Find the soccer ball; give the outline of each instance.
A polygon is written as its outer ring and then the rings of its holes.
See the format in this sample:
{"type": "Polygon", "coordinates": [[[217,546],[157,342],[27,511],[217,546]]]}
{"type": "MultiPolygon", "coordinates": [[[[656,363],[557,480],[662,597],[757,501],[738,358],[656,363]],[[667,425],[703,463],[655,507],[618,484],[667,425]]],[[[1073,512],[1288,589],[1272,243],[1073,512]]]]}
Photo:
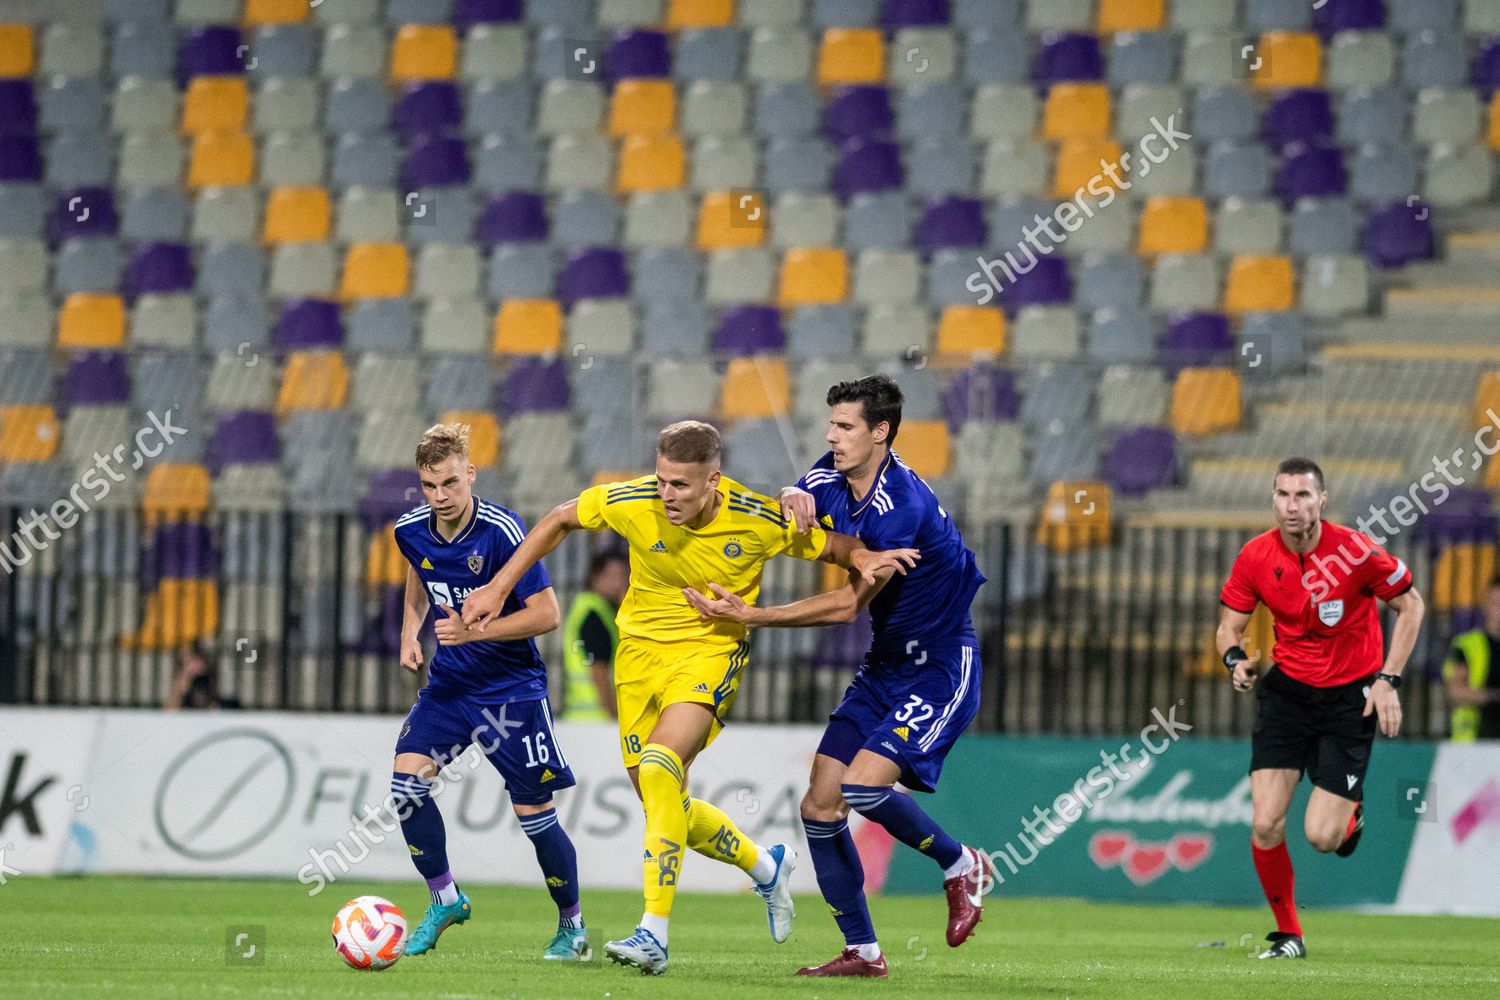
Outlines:
{"type": "Polygon", "coordinates": [[[355,898],[341,908],[333,921],[332,934],[335,950],[353,969],[378,971],[393,965],[402,955],[406,946],[408,930],[406,918],[396,905],[381,897],[370,895],[355,898]]]}

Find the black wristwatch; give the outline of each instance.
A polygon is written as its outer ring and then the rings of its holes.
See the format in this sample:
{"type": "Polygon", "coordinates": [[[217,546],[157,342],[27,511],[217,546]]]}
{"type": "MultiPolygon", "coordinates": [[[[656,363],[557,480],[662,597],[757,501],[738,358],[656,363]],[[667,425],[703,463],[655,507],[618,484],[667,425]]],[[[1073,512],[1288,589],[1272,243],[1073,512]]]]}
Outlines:
{"type": "Polygon", "coordinates": [[[1402,680],[1401,676],[1385,673],[1381,673],[1377,675],[1377,680],[1384,680],[1394,689],[1399,689],[1401,685],[1402,680]]]}
{"type": "Polygon", "coordinates": [[[1240,646],[1236,645],[1231,647],[1223,654],[1222,661],[1227,670],[1231,673],[1234,671],[1237,663],[1249,660],[1248,654],[1240,646]]]}

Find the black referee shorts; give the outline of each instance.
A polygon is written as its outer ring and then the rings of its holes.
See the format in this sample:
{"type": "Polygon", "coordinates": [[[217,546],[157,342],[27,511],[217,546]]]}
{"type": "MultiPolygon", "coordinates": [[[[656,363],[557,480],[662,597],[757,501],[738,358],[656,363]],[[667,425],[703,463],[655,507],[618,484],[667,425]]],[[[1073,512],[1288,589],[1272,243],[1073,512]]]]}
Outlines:
{"type": "Polygon", "coordinates": [[[1378,723],[1376,713],[1362,716],[1369,686],[1375,675],[1339,686],[1318,688],[1291,678],[1274,668],[1259,682],[1257,713],[1252,739],[1250,771],[1271,768],[1306,772],[1315,786],[1355,802],[1362,801],[1364,780],[1378,723]]]}

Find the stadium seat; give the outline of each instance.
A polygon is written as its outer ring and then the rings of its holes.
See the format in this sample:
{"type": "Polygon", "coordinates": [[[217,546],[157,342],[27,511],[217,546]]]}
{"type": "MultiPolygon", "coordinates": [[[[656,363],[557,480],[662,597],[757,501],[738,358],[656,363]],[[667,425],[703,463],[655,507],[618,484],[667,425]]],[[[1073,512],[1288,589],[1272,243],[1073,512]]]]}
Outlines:
{"type": "Polygon", "coordinates": [[[764,243],[770,215],[770,206],[766,204],[763,195],[749,191],[708,192],[701,198],[696,234],[696,243],[700,250],[709,251],[740,247],[758,247],[764,243]]]}
{"type": "MultiPolygon", "coordinates": [[[[1105,427],[1153,426],[1161,423],[1169,396],[1165,378],[1159,370],[1125,365],[1111,365],[1102,373],[1098,390],[1098,423],[1105,427]]],[[[1118,485],[1117,478],[1111,474],[1110,479],[1118,485]]],[[[1163,429],[1169,438],[1171,431],[1163,429]]]]}
{"type": "Polygon", "coordinates": [[[328,239],[330,230],[330,205],[327,190],[315,187],[280,187],[272,190],[267,199],[261,239],[268,244],[319,242],[328,239]]]}
{"type": "Polygon", "coordinates": [[[1369,310],[1370,288],[1368,266],[1364,257],[1357,255],[1315,255],[1307,258],[1303,263],[1299,293],[1301,313],[1309,316],[1325,318],[1363,314],[1369,310]]]}
{"type": "Polygon", "coordinates": [[[243,132],[202,132],[194,135],[189,163],[187,183],[192,188],[219,186],[243,186],[255,181],[255,151],[251,136],[243,132]]]}
{"type": "Polygon", "coordinates": [[[340,298],[350,300],[405,296],[410,288],[410,264],[405,245],[393,242],[355,243],[350,245],[345,256],[339,291],[340,298]]]}
{"type": "Polygon", "coordinates": [[[1208,246],[1208,217],[1206,207],[1200,199],[1155,197],[1148,200],[1141,215],[1137,248],[1141,255],[1202,253],[1208,246]]]}
{"type": "Polygon", "coordinates": [[[50,403],[0,406],[0,460],[7,462],[39,462],[50,461],[56,453],[61,436],[61,426],[50,403]]]}
{"type": "Polygon", "coordinates": [[[1177,433],[1190,436],[1203,436],[1225,433],[1238,429],[1242,422],[1241,382],[1237,373],[1231,369],[1208,367],[1204,368],[1185,368],[1178,375],[1173,387],[1169,416],[1170,425],[1177,433]]]}
{"type": "Polygon", "coordinates": [[[445,80],[454,78],[457,66],[457,44],[453,29],[445,26],[406,24],[397,30],[390,49],[390,77],[395,81],[418,80],[445,80]]]}
{"type": "Polygon", "coordinates": [[[495,320],[493,350],[496,354],[550,354],[558,352],[562,346],[562,312],[557,301],[512,299],[502,303],[495,320]]]}
{"type": "Polygon", "coordinates": [[[1111,102],[1108,88],[1101,84],[1064,82],[1054,85],[1047,95],[1043,117],[1043,137],[1049,140],[1088,139],[1103,139],[1111,133],[1111,102]]]}
{"type": "Polygon", "coordinates": [[[68,348],[109,348],[123,346],[125,337],[125,309],[123,300],[119,295],[75,293],[66,297],[58,316],[57,346],[68,348]]]}
{"type": "Polygon", "coordinates": [[[1300,87],[1316,87],[1322,85],[1322,47],[1317,35],[1293,31],[1270,31],[1262,35],[1258,44],[1248,56],[1247,63],[1253,84],[1260,89],[1280,89],[1300,87]]]}
{"type": "Polygon", "coordinates": [[[181,127],[184,132],[195,134],[203,132],[242,131],[248,122],[249,100],[248,89],[242,76],[199,76],[190,81],[183,103],[181,127]]]}
{"type": "Polygon", "coordinates": [[[1037,526],[1036,540],[1054,552],[1072,552],[1108,544],[1112,536],[1112,492],[1110,486],[1102,482],[1088,480],[1055,481],[1048,486],[1046,499],[1042,506],[1042,516],[1037,526]]]}
{"type": "Polygon", "coordinates": [[[622,142],[615,189],[623,193],[675,189],[683,186],[686,172],[686,156],[681,140],[673,135],[648,136],[632,134],[622,142]]]}
{"type": "Polygon", "coordinates": [[[778,302],[783,307],[820,304],[833,304],[844,301],[848,293],[848,267],[846,257],[841,250],[824,248],[816,249],[793,249],[786,253],[781,270],[778,288],[778,302]]]}
{"type": "Polygon", "coordinates": [[[885,68],[884,43],[879,31],[861,28],[834,28],[824,32],[819,51],[817,73],[818,83],[825,85],[875,83],[884,79],[885,68]]]}
{"type": "Polygon", "coordinates": [[[609,134],[617,136],[670,134],[673,130],[676,118],[675,93],[672,83],[664,80],[622,80],[616,85],[611,100],[608,126],[609,134]]]}
{"type": "MultiPolygon", "coordinates": [[[[706,301],[713,304],[727,304],[747,302],[762,302],[771,300],[773,281],[773,264],[769,251],[754,247],[720,250],[709,254],[703,292],[706,301]]],[[[683,295],[690,294],[684,289],[683,295]]]]}
{"type": "Polygon", "coordinates": [[[1118,192],[1121,187],[1106,175],[1101,173],[1101,163],[1120,164],[1122,151],[1119,144],[1109,139],[1085,139],[1064,140],[1058,152],[1051,191],[1054,196],[1063,199],[1071,199],[1076,191],[1094,186],[1088,193],[1103,192],[1112,188],[1118,192]]]}
{"type": "Polygon", "coordinates": [[[1471,543],[1444,546],[1439,552],[1431,570],[1431,597],[1433,610],[1441,612],[1478,606],[1484,604],[1485,582],[1494,578],[1496,565],[1496,547],[1492,544],[1471,543]]]}
{"type": "Polygon", "coordinates": [[[967,306],[950,306],[944,309],[938,326],[934,350],[939,355],[954,355],[968,357],[979,355],[993,358],[1003,354],[1006,348],[1006,323],[1004,313],[995,307],[967,306]]]}
{"type": "Polygon", "coordinates": [[[450,353],[481,354],[490,348],[489,325],[483,303],[476,299],[440,299],[429,302],[423,310],[420,334],[420,349],[425,354],[450,353]]]}
{"type": "Polygon", "coordinates": [[[1477,430],[1492,422],[1488,414],[1490,410],[1500,413],[1500,371],[1491,371],[1482,373],[1477,386],[1473,403],[1469,430],[1477,430]]]}
{"type": "Polygon", "coordinates": [[[342,408],[346,403],[348,392],[348,372],[342,356],[336,350],[293,351],[287,358],[275,408],[276,412],[283,417],[300,410],[330,410],[342,408]]]}
{"type": "Polygon", "coordinates": [[[723,418],[730,420],[779,417],[787,413],[790,406],[789,376],[784,361],[778,357],[732,358],[725,372],[718,411],[723,418]]]}
{"type": "Polygon", "coordinates": [[[1224,309],[1231,313],[1260,312],[1289,310],[1295,306],[1292,262],[1288,258],[1277,256],[1238,256],[1231,261],[1224,296],[1224,309]]]}
{"type": "Polygon", "coordinates": [[[868,250],[859,254],[855,266],[853,296],[854,301],[862,305],[911,303],[916,301],[921,287],[922,267],[916,254],[909,251],[868,250]]]}

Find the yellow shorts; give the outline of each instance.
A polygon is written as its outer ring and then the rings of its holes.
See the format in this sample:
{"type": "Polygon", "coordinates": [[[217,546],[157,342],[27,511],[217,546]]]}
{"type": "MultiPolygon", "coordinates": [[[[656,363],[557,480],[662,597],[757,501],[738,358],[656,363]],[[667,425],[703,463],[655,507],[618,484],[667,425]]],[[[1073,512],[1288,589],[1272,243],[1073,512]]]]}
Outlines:
{"type": "Polygon", "coordinates": [[[736,696],[743,668],[747,662],[749,646],[747,640],[728,647],[706,647],[687,643],[662,644],[624,636],[617,647],[613,664],[622,754],[626,768],[635,766],[666,706],[678,703],[707,704],[715,715],[704,746],[710,745],[721,731],[736,696]]]}

